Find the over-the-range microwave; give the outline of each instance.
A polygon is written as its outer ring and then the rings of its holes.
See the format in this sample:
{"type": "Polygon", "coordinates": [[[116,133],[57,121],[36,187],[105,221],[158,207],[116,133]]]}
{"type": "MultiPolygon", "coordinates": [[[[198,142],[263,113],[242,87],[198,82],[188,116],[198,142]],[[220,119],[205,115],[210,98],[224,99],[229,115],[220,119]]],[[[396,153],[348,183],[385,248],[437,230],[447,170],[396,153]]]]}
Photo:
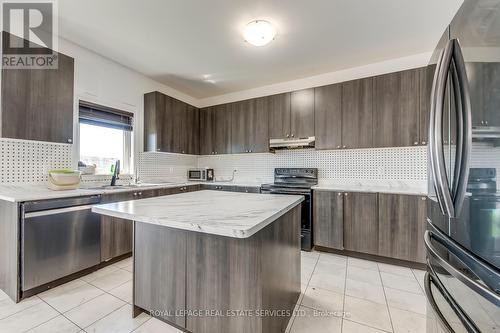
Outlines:
{"type": "Polygon", "coordinates": [[[196,169],[190,169],[189,168],[187,178],[188,176],[188,180],[193,181],[213,181],[214,179],[214,169],[208,168],[198,168],[196,169]]]}

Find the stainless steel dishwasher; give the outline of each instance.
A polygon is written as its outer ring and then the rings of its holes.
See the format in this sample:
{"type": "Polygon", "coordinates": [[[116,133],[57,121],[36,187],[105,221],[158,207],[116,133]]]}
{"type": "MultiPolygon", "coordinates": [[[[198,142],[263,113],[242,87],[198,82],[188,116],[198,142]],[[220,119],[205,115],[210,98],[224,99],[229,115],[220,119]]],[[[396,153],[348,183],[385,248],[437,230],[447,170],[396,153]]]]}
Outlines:
{"type": "Polygon", "coordinates": [[[93,266],[100,263],[100,215],[91,212],[91,206],[100,202],[100,195],[27,202],[21,205],[21,287],[24,292],[93,266]]]}

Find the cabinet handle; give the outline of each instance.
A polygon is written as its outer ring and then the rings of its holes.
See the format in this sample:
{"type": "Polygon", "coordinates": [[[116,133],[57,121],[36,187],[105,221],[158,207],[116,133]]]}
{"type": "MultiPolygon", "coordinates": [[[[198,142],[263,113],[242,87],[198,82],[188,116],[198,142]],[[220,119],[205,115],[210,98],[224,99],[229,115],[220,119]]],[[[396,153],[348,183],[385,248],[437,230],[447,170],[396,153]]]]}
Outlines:
{"type": "Polygon", "coordinates": [[[341,196],[342,196],[342,193],[339,193],[336,195],[341,196]]]}
{"type": "Polygon", "coordinates": [[[485,121],[485,125],[488,125],[488,121],[485,121]]]}
{"type": "Polygon", "coordinates": [[[137,196],[137,192],[135,192],[134,191],[133,196],[137,196]]]}
{"type": "Polygon", "coordinates": [[[215,153],[216,154],[218,154],[217,150],[215,153]]]}
{"type": "Polygon", "coordinates": [[[185,152],[183,149],[182,151],[183,155],[185,152]]]}
{"type": "Polygon", "coordinates": [[[426,201],[426,197],[421,197],[422,202],[423,201],[426,201]]]}
{"type": "Polygon", "coordinates": [[[291,134],[292,139],[294,136],[294,134],[291,134]]]}
{"type": "Polygon", "coordinates": [[[343,149],[347,148],[344,144],[342,147],[343,149]]]}
{"type": "Polygon", "coordinates": [[[481,124],[484,125],[484,121],[481,121],[481,124]]]}
{"type": "Polygon", "coordinates": [[[286,134],[286,137],[289,138],[291,136],[288,134],[286,134]]]}
{"type": "Polygon", "coordinates": [[[68,143],[72,143],[74,141],[70,138],[68,138],[67,141],[68,143]]]}
{"type": "Polygon", "coordinates": [[[416,141],[415,140],[414,145],[418,145],[418,141],[416,141]]]}
{"type": "Polygon", "coordinates": [[[348,195],[347,191],[345,194],[344,192],[344,196],[348,196],[348,195]]]}
{"type": "Polygon", "coordinates": [[[251,153],[252,153],[252,150],[248,151],[251,153]]]}
{"type": "Polygon", "coordinates": [[[426,141],[422,141],[421,143],[422,145],[426,145],[426,141]]]}
{"type": "Polygon", "coordinates": [[[142,192],[139,192],[138,195],[141,196],[142,196],[142,192]]]}
{"type": "Polygon", "coordinates": [[[339,145],[338,144],[337,149],[340,149],[342,147],[339,145]]]}

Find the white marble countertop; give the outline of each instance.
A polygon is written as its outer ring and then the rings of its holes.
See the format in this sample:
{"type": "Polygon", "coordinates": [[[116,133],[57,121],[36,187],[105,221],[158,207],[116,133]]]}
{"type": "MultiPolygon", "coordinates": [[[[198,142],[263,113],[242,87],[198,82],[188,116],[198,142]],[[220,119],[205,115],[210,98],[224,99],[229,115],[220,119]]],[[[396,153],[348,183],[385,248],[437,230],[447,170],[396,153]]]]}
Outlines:
{"type": "Polygon", "coordinates": [[[324,181],[313,187],[314,190],[337,191],[359,192],[376,193],[401,194],[416,195],[427,195],[427,181],[404,181],[382,180],[376,181],[368,180],[370,181],[363,180],[357,181],[351,180],[349,181],[324,181]]]}
{"type": "Polygon", "coordinates": [[[304,200],[304,196],[292,195],[283,195],[240,193],[203,190],[201,191],[191,192],[160,197],[97,205],[92,208],[93,211],[100,214],[179,229],[232,237],[237,238],[248,238],[290,210],[304,200]]]}
{"type": "MultiPolygon", "coordinates": [[[[16,202],[73,197],[100,194],[104,194],[119,193],[164,188],[169,188],[200,184],[230,186],[253,187],[260,187],[261,184],[253,182],[208,182],[186,181],[184,182],[144,183],[137,187],[127,187],[111,189],[99,189],[94,185],[90,185],[82,184],[81,188],[76,190],[71,190],[55,191],[48,189],[46,185],[42,184],[38,185],[0,185],[0,200],[16,202]]],[[[420,181],[382,181],[362,180],[358,181],[350,180],[330,180],[328,181],[322,181],[312,189],[319,190],[362,192],[374,192],[400,194],[427,195],[427,183],[420,181]]]]}

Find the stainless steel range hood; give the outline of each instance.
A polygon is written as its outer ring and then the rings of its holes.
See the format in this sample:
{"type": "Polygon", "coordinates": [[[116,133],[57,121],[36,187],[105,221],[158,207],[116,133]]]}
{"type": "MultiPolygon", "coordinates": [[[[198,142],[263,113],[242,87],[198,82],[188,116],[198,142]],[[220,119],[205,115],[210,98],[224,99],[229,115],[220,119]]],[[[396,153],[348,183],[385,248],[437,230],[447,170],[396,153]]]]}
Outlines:
{"type": "Polygon", "coordinates": [[[472,139],[476,141],[484,141],[493,140],[495,141],[500,139],[500,127],[475,126],[473,126],[472,129],[472,139]]]}
{"type": "Polygon", "coordinates": [[[284,139],[270,139],[270,150],[273,151],[283,149],[294,149],[315,148],[315,137],[308,137],[306,138],[300,138],[294,139],[296,138],[284,139]]]}

